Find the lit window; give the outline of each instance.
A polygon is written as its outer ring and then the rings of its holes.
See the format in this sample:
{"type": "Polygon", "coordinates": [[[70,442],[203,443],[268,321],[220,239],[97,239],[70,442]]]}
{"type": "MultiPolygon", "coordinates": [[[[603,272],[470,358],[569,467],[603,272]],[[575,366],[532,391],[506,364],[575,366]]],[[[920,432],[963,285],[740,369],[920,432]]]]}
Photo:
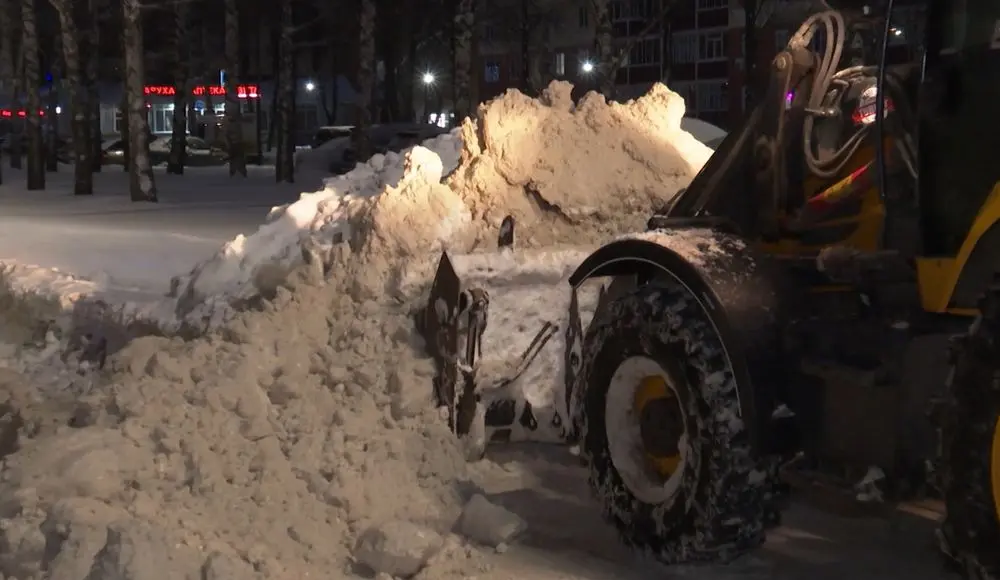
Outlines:
{"type": "Polygon", "coordinates": [[[554,55],[553,74],[557,76],[561,76],[565,75],[565,53],[560,52],[554,55]]]}

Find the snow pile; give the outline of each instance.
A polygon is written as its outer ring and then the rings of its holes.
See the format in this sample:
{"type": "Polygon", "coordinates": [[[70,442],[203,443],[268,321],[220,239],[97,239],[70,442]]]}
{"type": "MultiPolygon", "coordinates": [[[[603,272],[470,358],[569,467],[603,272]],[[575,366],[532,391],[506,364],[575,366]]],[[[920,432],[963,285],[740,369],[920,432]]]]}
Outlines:
{"type": "MultiPolygon", "coordinates": [[[[26,422],[18,451],[7,457],[0,493],[11,502],[0,530],[11,549],[0,554],[0,572],[8,577],[35,577],[47,568],[51,577],[71,579],[118,569],[121,578],[139,578],[163,566],[179,578],[200,578],[206,568],[219,568],[217,579],[344,577],[355,539],[372,526],[400,519],[445,535],[459,516],[462,500],[457,487],[464,477],[464,457],[428,399],[433,367],[411,338],[412,323],[405,312],[373,300],[358,302],[349,297],[342,278],[324,278],[306,267],[291,276],[294,290],[280,289],[272,300],[228,323],[219,336],[191,341],[151,337],[136,339],[110,361],[110,376],[85,394],[72,391],[17,402],[18,419],[26,422]],[[144,551],[143,561],[127,561],[129,551],[144,551]]],[[[7,393],[33,392],[27,386],[6,386],[7,393]]]]}
{"type": "Polygon", "coordinates": [[[310,252],[327,262],[343,241],[355,252],[349,260],[362,260],[371,266],[365,272],[381,280],[361,280],[358,286],[373,289],[372,282],[388,283],[391,294],[400,274],[387,265],[406,257],[406,269],[419,270],[431,267],[441,246],[457,254],[493,244],[499,224],[507,214],[516,217],[519,245],[598,244],[610,235],[641,229],[651,212],[667,203],[713,152],[679,127],[685,110],[682,97],[657,84],[645,97],[623,104],[608,104],[598,94],[590,94],[574,105],[569,83],[553,82],[539,100],[512,91],[480,108],[476,120],[400,155],[378,155],[349,174],[329,179],[323,191],[303,195],[298,202],[273,210],[266,223],[252,236],[235,238],[216,255],[173,283],[177,317],[199,325],[215,326],[228,315],[231,305],[269,291],[310,252]],[[381,247],[395,246],[394,255],[380,257],[381,247]]]}
{"type": "MultiPolygon", "coordinates": [[[[684,109],[681,98],[661,87],[634,103],[608,106],[593,96],[573,107],[566,83],[555,83],[539,102],[511,93],[481,109],[478,122],[404,155],[380,157],[273,214],[255,235],[237,239],[174,286],[179,314],[219,325],[216,332],[195,340],[149,336],[130,341],[99,375],[71,359],[44,392],[31,382],[39,378],[9,370],[0,372],[0,390],[8,399],[0,408],[0,455],[6,455],[0,493],[6,500],[0,519],[0,576],[70,580],[165,578],[233,580],[352,577],[354,562],[388,575],[407,576],[424,566],[454,569],[454,562],[471,554],[451,532],[457,528],[498,550],[523,530],[523,522],[477,498],[461,519],[468,487],[465,457],[430,399],[434,369],[409,315],[415,296],[404,292],[404,280],[433,262],[442,246],[465,253],[493,239],[499,220],[508,213],[518,217],[522,244],[533,245],[588,241],[635,226],[687,182],[707,150],[677,128],[684,109]],[[443,180],[459,151],[463,159],[449,179],[443,180]],[[14,451],[10,426],[23,425],[14,451]],[[212,318],[219,304],[231,315],[212,318]],[[482,517],[497,525],[474,525],[482,517]]],[[[459,577],[473,577],[479,568],[468,562],[459,577]]]]}

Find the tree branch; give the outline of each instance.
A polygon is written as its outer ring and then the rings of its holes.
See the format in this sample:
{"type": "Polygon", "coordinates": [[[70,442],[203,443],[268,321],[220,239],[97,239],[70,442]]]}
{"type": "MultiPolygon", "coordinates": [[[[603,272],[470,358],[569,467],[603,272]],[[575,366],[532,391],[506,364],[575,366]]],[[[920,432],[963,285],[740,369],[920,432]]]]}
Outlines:
{"type": "Polygon", "coordinates": [[[637,34],[629,36],[625,44],[619,51],[618,55],[613,62],[611,74],[616,76],[618,71],[624,64],[624,62],[637,42],[644,37],[649,35],[655,28],[663,22],[673,5],[673,0],[663,0],[661,7],[656,16],[648,21],[644,27],[637,34]]]}

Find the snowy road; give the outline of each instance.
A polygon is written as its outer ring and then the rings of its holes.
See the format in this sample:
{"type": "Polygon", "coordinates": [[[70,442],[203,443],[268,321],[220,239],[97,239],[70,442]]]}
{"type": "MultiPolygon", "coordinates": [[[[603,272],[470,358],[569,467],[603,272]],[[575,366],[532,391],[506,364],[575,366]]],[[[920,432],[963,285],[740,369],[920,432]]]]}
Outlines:
{"type": "Polygon", "coordinates": [[[109,167],[95,177],[95,197],[71,196],[71,168],[63,167],[61,172],[47,175],[48,187],[45,191],[29,192],[23,189],[23,174],[4,167],[4,185],[0,186],[0,262],[7,259],[71,272],[77,275],[98,279],[109,273],[118,284],[144,286],[166,284],[171,275],[184,272],[238,234],[254,232],[271,207],[296,200],[301,192],[321,188],[320,177],[300,177],[296,184],[274,184],[272,167],[250,167],[250,178],[229,178],[224,168],[193,168],[182,176],[167,175],[157,167],[160,204],[139,204],[128,201],[127,175],[117,167],[109,167]],[[113,271],[107,272],[109,263],[114,265],[113,271]]]}
{"type": "Polygon", "coordinates": [[[725,566],[659,568],[652,564],[637,562],[617,541],[614,531],[600,520],[599,508],[590,498],[585,471],[561,448],[526,445],[491,451],[492,460],[506,465],[510,475],[506,481],[492,477],[481,482],[491,500],[512,510],[529,521],[529,533],[521,543],[495,559],[495,570],[476,577],[485,580],[516,578],[546,580],[638,580],[695,578],[699,580],[844,580],[943,580],[957,578],[944,569],[933,540],[934,522],[908,515],[899,519],[895,527],[885,520],[843,518],[797,503],[784,515],[784,525],[769,534],[768,543],[759,551],[725,566]]]}

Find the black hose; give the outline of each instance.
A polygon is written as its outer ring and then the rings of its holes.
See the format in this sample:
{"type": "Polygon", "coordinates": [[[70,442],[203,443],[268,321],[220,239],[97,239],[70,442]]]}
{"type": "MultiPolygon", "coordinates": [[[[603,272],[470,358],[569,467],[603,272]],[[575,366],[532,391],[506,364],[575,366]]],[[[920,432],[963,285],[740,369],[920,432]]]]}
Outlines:
{"type": "MultiPolygon", "coordinates": [[[[893,0],[887,0],[883,35],[880,48],[879,67],[876,83],[875,132],[877,141],[875,156],[879,191],[882,202],[885,203],[887,182],[887,173],[884,146],[884,132],[885,99],[883,93],[886,77],[887,50],[889,36],[891,32],[891,18],[893,6],[893,0]]],[[[886,235],[886,228],[883,228],[883,236],[886,235]]]]}

